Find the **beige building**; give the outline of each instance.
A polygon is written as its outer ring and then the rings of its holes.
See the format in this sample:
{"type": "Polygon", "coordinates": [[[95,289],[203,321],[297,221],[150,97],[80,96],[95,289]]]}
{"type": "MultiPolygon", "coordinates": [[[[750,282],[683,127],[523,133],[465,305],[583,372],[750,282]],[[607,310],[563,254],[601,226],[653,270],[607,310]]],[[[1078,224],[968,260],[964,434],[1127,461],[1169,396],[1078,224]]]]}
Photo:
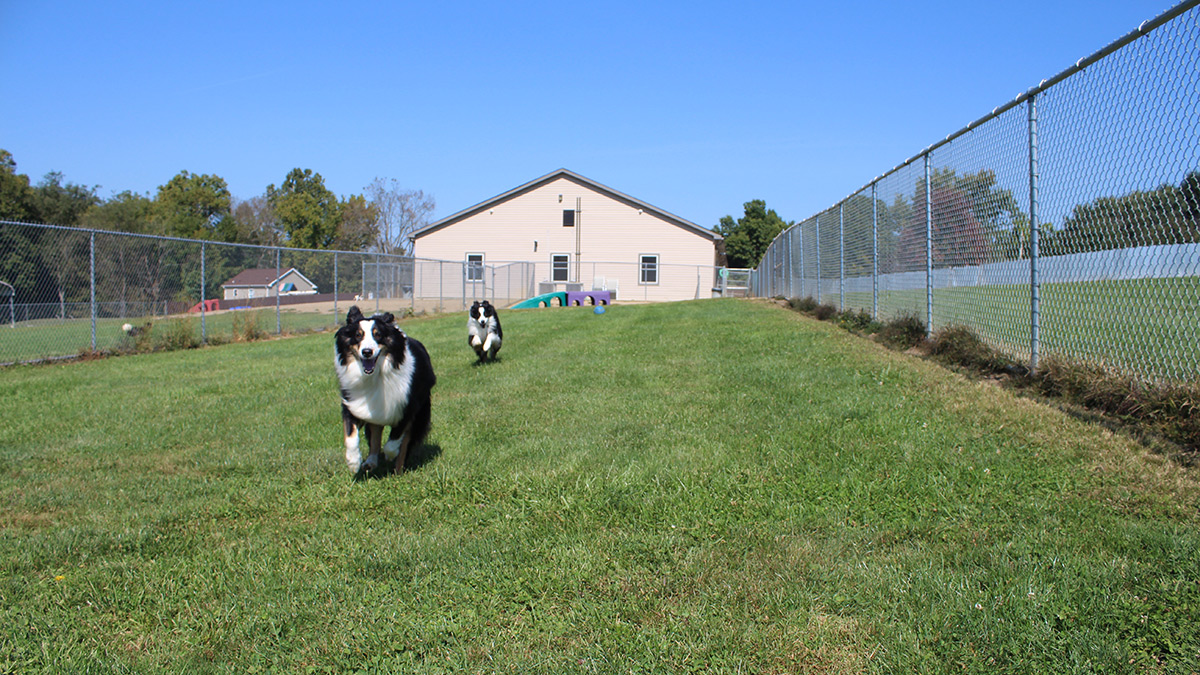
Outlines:
{"type": "MultiPolygon", "coordinates": [[[[525,297],[553,290],[610,290],[616,300],[664,301],[711,297],[715,280],[718,246],[723,239],[715,232],[563,168],[433,223],[412,236],[415,257],[456,262],[452,286],[462,283],[470,294],[474,285],[502,284],[519,262],[523,286],[505,297],[525,297]]],[[[448,284],[444,269],[437,280],[417,278],[415,282],[425,290],[433,283],[448,284]]]]}

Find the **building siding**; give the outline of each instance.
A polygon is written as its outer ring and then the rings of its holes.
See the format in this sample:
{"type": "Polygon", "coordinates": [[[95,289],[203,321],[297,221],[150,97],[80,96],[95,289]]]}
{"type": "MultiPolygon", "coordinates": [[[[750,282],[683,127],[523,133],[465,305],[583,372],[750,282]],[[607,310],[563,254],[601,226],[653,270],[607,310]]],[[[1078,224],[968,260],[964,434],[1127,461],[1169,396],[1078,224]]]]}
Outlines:
{"type": "Polygon", "coordinates": [[[660,301],[710,297],[715,259],[714,239],[679,225],[639,205],[601,193],[564,175],[502,202],[495,203],[446,226],[420,235],[414,242],[415,255],[424,258],[464,262],[467,253],[484,253],[486,266],[526,261],[534,264],[533,283],[550,280],[553,254],[570,255],[570,279],[590,290],[599,276],[610,286],[618,286],[618,299],[660,301]],[[640,284],[639,262],[643,253],[659,256],[659,283],[640,284]],[[574,227],[563,227],[563,210],[574,210],[578,201],[581,212],[574,227]]]}

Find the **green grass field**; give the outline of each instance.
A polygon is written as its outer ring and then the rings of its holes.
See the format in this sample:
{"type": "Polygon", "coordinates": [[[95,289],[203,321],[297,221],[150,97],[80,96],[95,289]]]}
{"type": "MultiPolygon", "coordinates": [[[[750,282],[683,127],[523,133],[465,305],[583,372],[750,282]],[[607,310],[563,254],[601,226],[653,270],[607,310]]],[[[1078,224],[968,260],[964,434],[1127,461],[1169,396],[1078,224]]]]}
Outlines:
{"type": "Polygon", "coordinates": [[[497,363],[475,365],[462,314],[404,321],[407,332],[427,344],[438,374],[430,441],[406,474],[357,484],[344,464],[330,333],[193,350],[0,370],[0,623],[0,672],[519,672],[523,673],[1194,672],[1200,659],[1200,483],[1195,470],[1172,464],[1130,441],[994,386],[975,382],[766,302],[716,300],[655,305],[503,312],[506,342],[497,363]]]}
{"type": "MultiPolygon", "coordinates": [[[[73,356],[92,349],[92,321],[85,319],[64,320],[43,320],[0,325],[0,364],[25,362],[54,357],[73,356]]],[[[339,321],[331,312],[299,311],[285,307],[277,317],[275,307],[250,311],[220,312],[203,317],[203,332],[209,341],[231,341],[245,321],[253,321],[260,330],[269,335],[275,335],[277,327],[286,332],[303,332],[331,327],[339,321]]],[[[163,342],[171,334],[188,333],[199,344],[202,332],[202,322],[199,313],[184,316],[98,319],[96,325],[96,346],[98,350],[126,351],[133,343],[122,330],[123,324],[142,325],[150,321],[155,332],[151,342],[163,342]]]]}

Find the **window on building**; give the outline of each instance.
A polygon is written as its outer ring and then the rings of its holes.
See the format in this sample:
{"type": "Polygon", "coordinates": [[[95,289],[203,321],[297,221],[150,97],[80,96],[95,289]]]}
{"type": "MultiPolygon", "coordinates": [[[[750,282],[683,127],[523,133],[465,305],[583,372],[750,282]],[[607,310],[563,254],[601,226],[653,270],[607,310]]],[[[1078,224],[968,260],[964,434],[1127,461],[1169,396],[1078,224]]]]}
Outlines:
{"type": "Polygon", "coordinates": [[[563,227],[571,227],[575,226],[575,210],[563,209],[563,227]]]}
{"type": "Polygon", "coordinates": [[[640,268],[639,283],[645,285],[658,284],[658,276],[659,256],[656,254],[644,254],[640,256],[640,268]]]}
{"type": "Polygon", "coordinates": [[[555,282],[564,282],[569,281],[569,261],[570,259],[568,254],[554,254],[551,259],[552,267],[552,273],[551,280],[555,282]]]}
{"type": "Polygon", "coordinates": [[[484,258],[484,254],[472,254],[468,253],[466,256],[466,280],[470,282],[477,282],[483,280],[484,258]]]}

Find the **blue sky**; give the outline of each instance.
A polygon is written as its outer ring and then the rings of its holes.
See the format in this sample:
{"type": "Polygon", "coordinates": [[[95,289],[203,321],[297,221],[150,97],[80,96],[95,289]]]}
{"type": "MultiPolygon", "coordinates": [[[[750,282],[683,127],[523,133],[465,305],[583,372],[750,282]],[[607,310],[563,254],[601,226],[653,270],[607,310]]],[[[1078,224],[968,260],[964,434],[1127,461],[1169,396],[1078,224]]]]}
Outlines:
{"type": "Polygon", "coordinates": [[[757,197],[787,220],[800,220],[831,205],[892,167],[1171,7],[1170,0],[1011,0],[1007,2],[627,2],[288,2],[39,2],[0,0],[0,144],[34,182],[56,170],[69,182],[98,186],[102,198],[126,190],[150,194],[180,171],[221,175],[237,199],[254,197],[298,167],[314,170],[340,196],[359,193],[377,176],[435,196],[438,219],[563,167],[709,228],[757,197]]]}

